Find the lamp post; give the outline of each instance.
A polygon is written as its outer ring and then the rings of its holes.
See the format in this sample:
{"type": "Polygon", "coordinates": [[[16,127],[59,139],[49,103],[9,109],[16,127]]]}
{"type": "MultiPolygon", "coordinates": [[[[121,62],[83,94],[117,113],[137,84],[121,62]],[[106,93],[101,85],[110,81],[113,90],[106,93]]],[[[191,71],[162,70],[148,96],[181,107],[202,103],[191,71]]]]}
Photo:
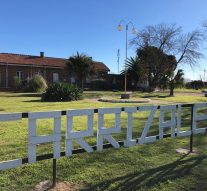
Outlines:
{"type": "Polygon", "coordinates": [[[119,73],[119,63],[120,53],[120,49],[118,49],[117,56],[118,69],[118,75],[119,73]]]}
{"type": "MultiPolygon", "coordinates": [[[[126,25],[126,34],[125,49],[126,49],[125,52],[126,50],[125,55],[125,69],[124,76],[125,74],[124,81],[124,86],[125,96],[124,94],[120,96],[122,97],[120,98],[126,99],[128,98],[129,100],[129,94],[127,94],[127,70],[126,72],[127,66],[126,68],[127,64],[127,58],[128,42],[128,33],[129,25],[132,25],[132,34],[136,34],[137,32],[136,27],[135,29],[134,24],[130,21],[131,22],[127,22],[126,25]]],[[[126,21],[122,20],[119,23],[118,27],[118,31],[122,31],[122,27],[121,23],[126,21]]]]}

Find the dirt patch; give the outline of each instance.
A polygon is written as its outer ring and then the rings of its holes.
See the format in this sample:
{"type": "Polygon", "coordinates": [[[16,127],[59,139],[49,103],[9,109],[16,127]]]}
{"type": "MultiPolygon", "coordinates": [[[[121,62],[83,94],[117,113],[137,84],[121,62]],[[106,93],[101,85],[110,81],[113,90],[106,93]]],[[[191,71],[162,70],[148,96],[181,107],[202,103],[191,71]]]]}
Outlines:
{"type": "Polygon", "coordinates": [[[193,150],[194,151],[190,153],[190,150],[182,148],[178,148],[177,150],[176,148],[176,153],[181,154],[185,154],[196,155],[197,153],[197,151],[193,150]]]}
{"type": "Polygon", "coordinates": [[[174,94],[177,96],[199,96],[197,97],[202,96],[204,97],[204,93],[200,92],[192,93],[194,92],[187,92],[181,93],[179,92],[174,94]]]}
{"type": "MultiPolygon", "coordinates": [[[[150,99],[141,99],[137,101],[137,103],[145,103],[160,104],[167,104],[172,103],[168,101],[158,100],[152,99],[154,100],[150,99]]],[[[99,102],[99,99],[98,101],[99,98],[92,98],[90,99],[84,99],[88,102],[99,102]]],[[[124,103],[124,102],[123,100],[121,103],[124,103]]],[[[129,102],[125,102],[126,103],[127,103],[129,102]]],[[[118,100],[120,101],[120,99],[118,100]]],[[[136,103],[136,99],[135,102],[136,103]]],[[[133,101],[132,102],[133,104],[133,101]]]]}
{"type": "Polygon", "coordinates": [[[98,102],[98,98],[92,98],[88,99],[83,99],[86,100],[88,102],[98,102]]]}
{"type": "Polygon", "coordinates": [[[45,181],[41,182],[37,185],[36,185],[34,190],[32,191],[75,191],[79,190],[81,186],[73,183],[65,182],[67,181],[62,182],[58,182],[54,188],[52,188],[52,182],[50,181],[45,181]]]}
{"type": "Polygon", "coordinates": [[[114,99],[110,98],[102,98],[98,99],[98,101],[103,102],[118,103],[147,103],[151,101],[150,99],[120,99],[112,98],[114,99]]]}

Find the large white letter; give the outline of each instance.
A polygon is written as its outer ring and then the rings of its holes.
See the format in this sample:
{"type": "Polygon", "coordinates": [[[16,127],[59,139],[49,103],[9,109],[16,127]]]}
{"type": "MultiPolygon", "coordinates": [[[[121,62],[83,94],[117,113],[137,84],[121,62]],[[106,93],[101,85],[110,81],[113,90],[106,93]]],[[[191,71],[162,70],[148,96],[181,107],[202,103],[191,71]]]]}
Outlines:
{"type": "Polygon", "coordinates": [[[181,131],[181,117],[182,105],[180,104],[178,105],[177,114],[177,134],[179,137],[183,137],[191,135],[191,131],[181,131]]]}
{"type": "MultiPolygon", "coordinates": [[[[156,136],[151,136],[147,137],[147,134],[149,130],[151,124],[157,109],[157,106],[141,106],[140,108],[139,106],[139,111],[151,111],[151,112],[145,125],[144,129],[142,133],[141,138],[139,138],[139,140],[138,144],[142,144],[156,141],[156,136]]],[[[135,112],[137,112],[137,107],[129,107],[125,108],[125,110],[128,114],[128,118],[127,133],[127,138],[124,144],[127,147],[134,146],[136,144],[136,140],[134,139],[132,139],[132,114],[135,112]]]]}
{"type": "MultiPolygon", "coordinates": [[[[2,170],[14,168],[19,166],[22,165],[22,159],[13,159],[15,160],[1,161],[0,164],[0,170],[2,170]]],[[[0,121],[12,121],[21,120],[22,118],[22,113],[13,113],[11,114],[0,114],[0,121]]]]}
{"type": "Polygon", "coordinates": [[[127,107],[123,110],[128,113],[127,130],[127,137],[125,143],[124,141],[124,146],[127,147],[134,146],[136,143],[136,139],[132,139],[132,132],[133,134],[132,127],[132,118],[133,120],[132,115],[134,112],[137,112],[137,107],[127,107]]]}
{"type": "Polygon", "coordinates": [[[88,137],[93,136],[93,122],[94,110],[92,109],[84,109],[82,110],[68,110],[66,116],[67,114],[67,120],[66,139],[66,156],[68,156],[72,155],[72,141],[73,139],[83,148],[88,152],[93,152],[93,150],[90,145],[83,140],[84,137],[88,137]],[[83,131],[72,131],[73,123],[73,117],[76,116],[82,116],[85,115],[87,116],[87,130],[83,131]]]}
{"type": "Polygon", "coordinates": [[[198,121],[202,121],[207,120],[207,115],[206,113],[202,115],[198,115],[197,110],[198,109],[204,107],[205,107],[206,110],[207,108],[207,103],[197,103],[199,104],[194,104],[193,109],[193,132],[194,134],[205,133],[207,128],[207,127],[203,128],[197,128],[197,123],[198,121]]]}
{"type": "Polygon", "coordinates": [[[53,157],[57,159],[57,158],[61,158],[60,157],[61,148],[60,150],[61,142],[61,111],[55,111],[51,112],[34,112],[29,113],[29,136],[28,145],[29,143],[28,151],[29,163],[34,163],[36,160],[36,145],[44,143],[47,143],[52,142],[53,144],[53,157]],[[46,118],[53,118],[54,120],[54,133],[51,135],[37,136],[36,133],[36,120],[39,119],[44,119],[46,118]]]}
{"type": "Polygon", "coordinates": [[[120,146],[110,134],[115,133],[120,133],[121,131],[120,120],[121,108],[100,108],[102,109],[98,109],[98,126],[97,143],[97,150],[102,150],[103,148],[103,140],[104,138],[108,140],[115,148],[119,148],[120,146]],[[115,125],[114,127],[106,128],[104,126],[104,114],[115,114],[115,125]]]}
{"type": "Polygon", "coordinates": [[[139,111],[146,111],[150,110],[151,112],[148,118],[148,121],[146,123],[140,139],[139,140],[138,144],[142,144],[146,143],[155,142],[156,140],[156,136],[151,136],[147,137],[147,134],[149,130],[151,124],[153,120],[155,114],[157,110],[157,106],[141,106],[140,108],[139,106],[139,111]]]}
{"type": "Polygon", "coordinates": [[[159,133],[159,139],[162,139],[163,137],[163,133],[164,135],[163,130],[165,128],[171,128],[171,137],[175,137],[175,133],[176,119],[176,105],[167,105],[165,106],[160,106],[160,116],[159,133]],[[169,112],[170,110],[171,114],[171,119],[167,121],[164,120],[164,113],[168,111],[169,112]]]}

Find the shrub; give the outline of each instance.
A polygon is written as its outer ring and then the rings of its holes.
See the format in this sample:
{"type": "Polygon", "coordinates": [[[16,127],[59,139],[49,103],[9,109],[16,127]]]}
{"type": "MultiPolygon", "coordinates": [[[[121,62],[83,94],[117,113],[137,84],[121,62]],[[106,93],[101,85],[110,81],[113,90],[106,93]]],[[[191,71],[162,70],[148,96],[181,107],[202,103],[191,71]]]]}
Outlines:
{"type": "Polygon", "coordinates": [[[196,80],[186,83],[186,88],[200,89],[201,89],[205,87],[205,83],[203,81],[199,80],[196,80]]]}
{"type": "Polygon", "coordinates": [[[26,91],[33,92],[44,92],[47,88],[47,84],[45,79],[40,75],[35,75],[34,77],[30,79],[27,85],[26,90],[26,91]]]}
{"type": "Polygon", "coordinates": [[[47,88],[46,92],[42,94],[42,101],[49,101],[53,102],[60,101],[71,101],[78,100],[82,99],[82,90],[79,88],[77,86],[66,83],[54,83],[47,88]]]}

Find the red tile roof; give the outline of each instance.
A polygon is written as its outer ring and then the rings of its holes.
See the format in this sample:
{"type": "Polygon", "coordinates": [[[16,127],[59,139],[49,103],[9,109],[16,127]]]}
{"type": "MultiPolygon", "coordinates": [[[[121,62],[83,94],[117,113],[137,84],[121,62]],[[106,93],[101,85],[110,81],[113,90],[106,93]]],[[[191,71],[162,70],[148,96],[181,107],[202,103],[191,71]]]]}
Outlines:
{"type": "Polygon", "coordinates": [[[94,65],[96,70],[99,71],[105,71],[109,72],[110,70],[104,63],[100,62],[94,61],[94,65]]]}
{"type": "MultiPolygon", "coordinates": [[[[8,53],[0,53],[0,63],[14,64],[25,65],[31,65],[42,66],[53,67],[57,67],[64,68],[66,64],[66,59],[62,58],[47,57],[43,57],[30,55],[14,54],[8,53]]],[[[109,69],[104,63],[95,61],[95,68],[99,71],[110,71],[109,69]]]]}

